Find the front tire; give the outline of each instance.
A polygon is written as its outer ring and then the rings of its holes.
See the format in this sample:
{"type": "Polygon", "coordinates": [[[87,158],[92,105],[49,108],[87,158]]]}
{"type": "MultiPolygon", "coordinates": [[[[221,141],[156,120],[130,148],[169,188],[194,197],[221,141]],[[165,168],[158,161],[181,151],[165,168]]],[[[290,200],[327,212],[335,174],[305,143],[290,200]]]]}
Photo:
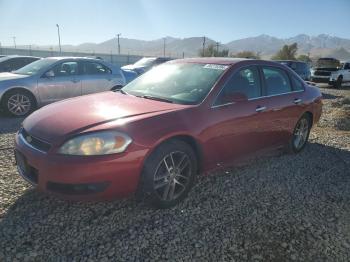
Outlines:
{"type": "Polygon", "coordinates": [[[146,161],[142,174],[139,192],[150,204],[158,208],[169,208],[181,202],[187,195],[193,185],[197,171],[197,159],[195,153],[189,145],[179,140],[172,140],[158,147],[146,161]]]}
{"type": "Polygon", "coordinates": [[[339,76],[336,81],[334,85],[335,88],[341,88],[342,83],[343,79],[343,77],[341,76],[339,76]]]}
{"type": "Polygon", "coordinates": [[[298,121],[294,129],[292,137],[289,143],[289,151],[293,153],[299,153],[305,146],[307,144],[311,128],[312,123],[310,117],[306,114],[304,114],[298,121]]]}
{"type": "Polygon", "coordinates": [[[14,117],[24,117],[28,115],[32,112],[34,111],[35,107],[36,104],[35,99],[31,93],[27,91],[21,90],[12,90],[5,94],[3,99],[2,100],[2,107],[6,114],[7,114],[14,117]]]}

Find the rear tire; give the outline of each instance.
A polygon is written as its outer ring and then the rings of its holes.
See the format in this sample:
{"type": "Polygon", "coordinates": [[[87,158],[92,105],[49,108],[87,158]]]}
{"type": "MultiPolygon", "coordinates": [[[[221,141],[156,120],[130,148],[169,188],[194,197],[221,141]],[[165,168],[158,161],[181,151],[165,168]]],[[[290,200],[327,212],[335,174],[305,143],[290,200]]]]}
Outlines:
{"type": "Polygon", "coordinates": [[[158,147],[145,162],[144,168],[141,177],[141,181],[138,192],[138,196],[144,199],[152,205],[158,208],[169,208],[174,206],[183,200],[187,195],[193,185],[197,171],[197,159],[194,152],[190,146],[182,141],[178,140],[172,140],[158,147]]]}
{"type": "Polygon", "coordinates": [[[304,114],[298,121],[293,131],[293,134],[288,146],[288,151],[292,153],[299,153],[305,146],[307,144],[311,128],[312,125],[310,117],[306,114],[304,114]]]}
{"type": "Polygon", "coordinates": [[[12,90],[7,93],[3,97],[1,105],[3,109],[6,114],[15,117],[23,117],[27,116],[35,110],[36,106],[36,101],[34,97],[29,91],[21,90],[12,90]]]}

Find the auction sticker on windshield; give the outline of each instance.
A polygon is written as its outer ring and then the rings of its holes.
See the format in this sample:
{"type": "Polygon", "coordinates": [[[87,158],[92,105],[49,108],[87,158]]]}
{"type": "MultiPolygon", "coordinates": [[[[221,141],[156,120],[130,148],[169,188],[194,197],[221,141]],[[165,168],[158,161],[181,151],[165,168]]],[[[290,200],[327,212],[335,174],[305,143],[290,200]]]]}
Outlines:
{"type": "Polygon", "coordinates": [[[220,70],[225,70],[229,67],[225,65],[213,64],[205,64],[207,65],[203,66],[203,68],[213,69],[220,70]]]}

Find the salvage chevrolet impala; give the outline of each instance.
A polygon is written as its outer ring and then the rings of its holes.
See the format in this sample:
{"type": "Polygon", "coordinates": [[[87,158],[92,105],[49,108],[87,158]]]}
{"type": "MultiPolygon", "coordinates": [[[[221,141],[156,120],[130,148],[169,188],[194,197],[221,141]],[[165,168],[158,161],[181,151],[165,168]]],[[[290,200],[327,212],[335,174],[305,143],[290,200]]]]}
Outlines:
{"type": "Polygon", "coordinates": [[[277,63],[267,61],[217,58],[196,58],[170,61],[151,70],[116,92],[112,91],[70,99],[52,104],[37,111],[24,120],[23,126],[16,136],[16,157],[19,173],[39,190],[72,199],[98,200],[129,196],[135,193],[159,207],[171,207],[184,199],[194,183],[197,174],[203,174],[210,170],[232,164],[234,160],[253,153],[284,147],[295,153],[301,151],[306,145],[311,127],[320,119],[322,106],[321,93],[317,87],[308,85],[294,72],[285,66],[277,63]]]}

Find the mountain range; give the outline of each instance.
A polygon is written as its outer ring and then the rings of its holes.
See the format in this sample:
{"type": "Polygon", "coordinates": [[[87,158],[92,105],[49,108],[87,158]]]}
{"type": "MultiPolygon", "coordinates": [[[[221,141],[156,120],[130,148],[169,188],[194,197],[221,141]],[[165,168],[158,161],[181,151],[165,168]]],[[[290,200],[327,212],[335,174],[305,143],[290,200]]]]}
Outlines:
{"type": "MultiPolygon", "coordinates": [[[[296,36],[288,38],[279,38],[263,34],[255,37],[250,37],[236,40],[223,44],[219,44],[219,49],[227,49],[232,53],[236,53],[242,51],[251,51],[258,52],[264,58],[269,58],[273,55],[285,44],[291,44],[295,42],[298,44],[298,54],[308,54],[312,57],[330,56],[340,59],[350,59],[350,39],[342,38],[325,34],[321,34],[317,36],[311,36],[304,34],[300,34],[296,36]]],[[[190,57],[197,56],[199,51],[203,46],[203,37],[177,38],[169,37],[158,39],[149,41],[124,38],[120,38],[121,54],[139,55],[148,56],[163,56],[164,40],[165,42],[165,50],[166,56],[179,57],[190,57]]],[[[78,45],[62,45],[62,51],[74,51],[78,52],[116,54],[118,49],[117,40],[118,39],[114,38],[100,43],[85,43],[78,45]]],[[[216,41],[206,37],[206,46],[211,44],[216,45],[216,41]]],[[[39,46],[38,48],[49,49],[51,46],[39,46]]],[[[50,48],[58,49],[55,46],[50,48]]]]}

